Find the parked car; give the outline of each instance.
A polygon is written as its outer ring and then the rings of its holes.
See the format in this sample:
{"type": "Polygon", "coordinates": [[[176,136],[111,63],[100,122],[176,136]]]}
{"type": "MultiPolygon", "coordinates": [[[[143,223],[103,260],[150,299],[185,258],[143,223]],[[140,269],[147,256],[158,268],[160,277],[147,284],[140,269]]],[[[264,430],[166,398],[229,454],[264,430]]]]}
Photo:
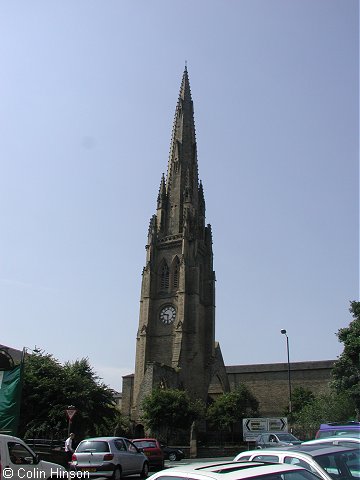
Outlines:
{"type": "Polygon", "coordinates": [[[262,448],[279,447],[291,445],[297,445],[303,442],[290,433],[284,432],[264,432],[256,438],[255,444],[256,448],[262,448]]]}
{"type": "Polygon", "coordinates": [[[175,447],[171,447],[161,443],[161,447],[163,451],[164,455],[164,459],[171,461],[177,461],[181,460],[185,457],[185,453],[180,449],[175,447]]]}
{"type": "Polygon", "coordinates": [[[123,437],[98,437],[86,439],[80,442],[73,455],[70,465],[70,471],[82,472],[88,476],[85,478],[104,477],[119,480],[123,477],[134,474],[139,474],[141,478],[146,478],[149,471],[149,463],[148,459],[143,452],[136,447],[131,441],[123,437]]]}
{"type": "Polygon", "coordinates": [[[322,444],[346,446],[352,446],[359,445],[360,443],[360,435],[355,436],[351,436],[340,434],[336,436],[321,438],[304,442],[303,441],[302,445],[311,445],[322,444]]]}
{"type": "Polygon", "coordinates": [[[346,447],[323,444],[308,445],[302,444],[301,445],[279,449],[265,449],[261,451],[257,450],[241,452],[233,460],[243,462],[243,461],[276,462],[290,464],[295,464],[305,468],[324,480],[329,480],[333,479],[338,480],[353,480],[360,477],[360,451],[358,446],[346,447]]]}
{"type": "Polygon", "coordinates": [[[249,462],[242,463],[236,462],[215,462],[196,463],[173,467],[156,473],[151,476],[151,480],[177,480],[181,479],[192,480],[243,480],[247,479],[256,480],[320,480],[317,476],[305,469],[294,465],[274,464],[270,465],[265,463],[249,462]]]}
{"type": "Polygon", "coordinates": [[[320,429],[317,432],[315,437],[316,439],[321,438],[325,438],[329,436],[333,436],[341,434],[355,433],[360,434],[360,422],[351,421],[353,422],[341,423],[337,423],[335,422],[323,424],[320,425],[320,429]]]}
{"type": "Polygon", "coordinates": [[[351,430],[353,431],[339,432],[337,435],[337,437],[349,437],[354,438],[352,437],[359,438],[360,438],[360,430],[356,431],[357,430],[351,430]]]}
{"type": "Polygon", "coordinates": [[[48,480],[58,478],[66,478],[67,472],[64,467],[58,464],[41,460],[25,442],[19,438],[13,436],[0,434],[0,457],[1,461],[0,470],[0,478],[10,478],[14,479],[23,478],[44,478],[48,480]]]}
{"type": "Polygon", "coordinates": [[[150,468],[151,467],[162,469],[164,468],[164,453],[158,440],[154,438],[142,438],[138,439],[133,439],[132,441],[140,450],[141,448],[148,458],[150,468]]]}

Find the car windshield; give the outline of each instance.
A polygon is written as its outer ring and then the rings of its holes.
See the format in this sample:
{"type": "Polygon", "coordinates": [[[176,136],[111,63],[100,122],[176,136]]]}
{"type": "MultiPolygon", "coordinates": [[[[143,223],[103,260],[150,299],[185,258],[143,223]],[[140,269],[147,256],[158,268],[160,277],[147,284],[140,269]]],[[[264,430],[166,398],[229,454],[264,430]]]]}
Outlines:
{"type": "Polygon", "coordinates": [[[341,480],[354,478],[359,479],[360,475],[360,450],[358,448],[350,450],[336,452],[325,454],[317,455],[313,457],[321,467],[333,478],[337,480],[341,477],[341,480]]]}
{"type": "Polygon", "coordinates": [[[332,436],[344,435],[353,436],[359,436],[360,432],[355,430],[350,430],[345,428],[343,429],[338,429],[324,430],[320,430],[317,435],[317,438],[324,438],[332,436]]]}
{"type": "Polygon", "coordinates": [[[277,435],[280,441],[289,441],[289,442],[293,441],[297,441],[298,439],[291,434],[287,433],[281,433],[277,435]]]}
{"type": "Polygon", "coordinates": [[[107,442],[105,441],[82,441],[77,448],[77,453],[83,453],[102,452],[109,452],[109,446],[107,442]]]}
{"type": "Polygon", "coordinates": [[[148,440],[145,440],[141,441],[133,441],[134,444],[139,448],[157,448],[156,442],[154,441],[148,440]]]}

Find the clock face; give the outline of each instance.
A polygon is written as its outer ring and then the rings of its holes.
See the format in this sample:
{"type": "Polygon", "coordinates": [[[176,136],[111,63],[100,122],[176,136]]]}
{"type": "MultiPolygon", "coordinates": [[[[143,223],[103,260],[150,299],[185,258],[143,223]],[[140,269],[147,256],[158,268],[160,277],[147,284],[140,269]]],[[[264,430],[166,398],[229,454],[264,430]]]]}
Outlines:
{"type": "Polygon", "coordinates": [[[173,323],[176,317],[176,312],[175,307],[174,307],[171,305],[167,305],[161,309],[159,317],[162,322],[167,325],[173,323]]]}

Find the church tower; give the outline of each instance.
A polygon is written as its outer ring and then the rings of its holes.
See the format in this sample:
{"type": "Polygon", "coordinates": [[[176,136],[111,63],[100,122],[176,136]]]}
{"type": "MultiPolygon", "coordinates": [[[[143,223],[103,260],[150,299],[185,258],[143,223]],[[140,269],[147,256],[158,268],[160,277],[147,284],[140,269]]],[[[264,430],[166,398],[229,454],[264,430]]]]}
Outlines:
{"type": "Polygon", "coordinates": [[[166,177],[162,174],[157,200],[157,209],[150,221],[146,251],[146,262],[142,275],[139,323],[136,341],[136,362],[131,395],[131,416],[133,420],[139,419],[142,399],[156,387],[185,389],[191,397],[206,400],[212,378],[217,375],[227,391],[228,385],[220,349],[215,343],[215,274],[213,267],[212,234],[210,225],[205,225],[205,203],[202,183],[199,179],[193,105],[187,68],[185,67],[176,108],[166,177]]]}

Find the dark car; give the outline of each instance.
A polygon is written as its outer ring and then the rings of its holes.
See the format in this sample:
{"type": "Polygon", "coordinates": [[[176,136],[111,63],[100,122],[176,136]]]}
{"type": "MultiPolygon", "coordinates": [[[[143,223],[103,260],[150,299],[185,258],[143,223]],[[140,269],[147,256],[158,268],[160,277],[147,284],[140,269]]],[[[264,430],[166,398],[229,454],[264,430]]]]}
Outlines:
{"type": "Polygon", "coordinates": [[[137,439],[133,439],[132,441],[138,448],[142,450],[147,457],[149,462],[150,467],[154,467],[158,469],[164,469],[164,454],[159,441],[155,438],[139,438],[137,439]]]}
{"type": "Polygon", "coordinates": [[[298,445],[303,442],[290,433],[284,432],[264,432],[256,438],[256,448],[265,448],[276,447],[278,448],[284,446],[294,445],[298,445]]]}
{"type": "Polygon", "coordinates": [[[161,447],[163,451],[165,459],[171,461],[177,461],[181,460],[186,457],[185,456],[184,452],[180,449],[175,447],[170,447],[166,445],[162,444],[161,443],[161,447]]]}

